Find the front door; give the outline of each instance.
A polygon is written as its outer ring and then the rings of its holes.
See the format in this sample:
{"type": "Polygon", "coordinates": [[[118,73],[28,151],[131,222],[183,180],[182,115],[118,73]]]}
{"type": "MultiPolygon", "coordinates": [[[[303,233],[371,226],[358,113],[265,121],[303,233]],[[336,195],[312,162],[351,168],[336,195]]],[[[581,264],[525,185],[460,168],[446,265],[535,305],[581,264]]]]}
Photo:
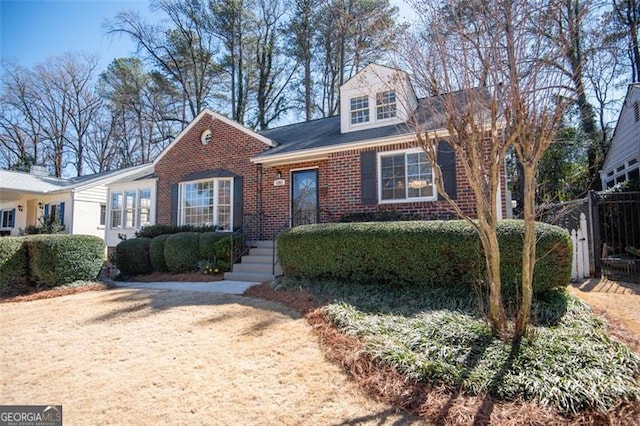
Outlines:
{"type": "Polygon", "coordinates": [[[317,188],[318,178],[318,173],[317,169],[293,171],[291,180],[292,184],[292,227],[305,224],[312,224],[318,222],[318,192],[317,188]]]}

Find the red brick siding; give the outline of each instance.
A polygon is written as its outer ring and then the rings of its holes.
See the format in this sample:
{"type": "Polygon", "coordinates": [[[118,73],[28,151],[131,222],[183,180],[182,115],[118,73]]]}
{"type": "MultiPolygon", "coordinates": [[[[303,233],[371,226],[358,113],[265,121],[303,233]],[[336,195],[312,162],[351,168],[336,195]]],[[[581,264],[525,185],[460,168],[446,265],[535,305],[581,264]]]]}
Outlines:
{"type": "Polygon", "coordinates": [[[250,161],[251,157],[268,148],[265,143],[225,123],[210,116],[205,115],[159,160],[155,167],[158,179],[157,186],[157,224],[171,224],[171,185],[182,182],[185,177],[195,172],[205,170],[224,169],[243,177],[243,190],[244,214],[256,213],[257,166],[250,161]],[[212,133],[211,142],[206,146],[201,144],[200,135],[206,129],[210,129],[212,133]]]}
{"type": "MultiPolygon", "coordinates": [[[[237,129],[209,116],[205,116],[170,149],[156,165],[155,169],[158,177],[157,223],[171,224],[171,186],[181,182],[190,174],[201,170],[224,169],[243,177],[244,215],[258,214],[257,196],[261,193],[262,202],[264,233],[267,237],[286,226],[291,216],[291,171],[314,168],[318,170],[319,205],[322,222],[337,220],[343,213],[373,211],[380,209],[393,210],[416,214],[429,219],[455,214],[446,201],[416,202],[368,205],[361,204],[360,183],[360,150],[351,150],[330,154],[328,159],[269,167],[262,170],[261,180],[257,175],[261,168],[248,160],[269,147],[263,142],[237,129]],[[200,134],[207,128],[212,130],[211,144],[204,146],[200,143],[200,134]],[[279,172],[285,180],[285,186],[273,186],[279,172]],[[261,181],[261,192],[256,185],[261,181]]],[[[457,165],[457,202],[466,213],[475,216],[475,205],[473,193],[460,161],[457,165]]],[[[377,153],[410,148],[409,142],[376,148],[377,153]]],[[[506,206],[506,198],[502,196],[503,214],[506,206]]],[[[501,181],[504,189],[506,184],[503,170],[501,181]]]]}

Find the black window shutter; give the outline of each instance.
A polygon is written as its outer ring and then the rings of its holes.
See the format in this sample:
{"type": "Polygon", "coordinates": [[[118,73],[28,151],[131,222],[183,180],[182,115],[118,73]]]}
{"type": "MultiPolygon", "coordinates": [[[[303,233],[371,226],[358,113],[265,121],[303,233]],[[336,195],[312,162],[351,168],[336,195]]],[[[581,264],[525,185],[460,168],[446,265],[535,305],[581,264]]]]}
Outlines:
{"type": "Polygon", "coordinates": [[[445,141],[440,141],[439,144],[437,161],[442,173],[445,192],[453,199],[457,199],[457,187],[456,164],[456,157],[455,152],[451,146],[445,141]]]}
{"type": "Polygon", "coordinates": [[[178,211],[179,207],[178,190],[178,184],[172,184],[171,187],[171,226],[178,226],[178,211]]]}
{"type": "Polygon", "coordinates": [[[361,163],[361,203],[365,205],[377,204],[378,200],[377,198],[376,175],[376,168],[377,153],[374,151],[366,151],[361,153],[360,159],[361,163]]]}
{"type": "Polygon", "coordinates": [[[234,178],[233,185],[234,185],[233,190],[233,229],[236,230],[242,227],[243,223],[243,178],[239,176],[234,178]]]}

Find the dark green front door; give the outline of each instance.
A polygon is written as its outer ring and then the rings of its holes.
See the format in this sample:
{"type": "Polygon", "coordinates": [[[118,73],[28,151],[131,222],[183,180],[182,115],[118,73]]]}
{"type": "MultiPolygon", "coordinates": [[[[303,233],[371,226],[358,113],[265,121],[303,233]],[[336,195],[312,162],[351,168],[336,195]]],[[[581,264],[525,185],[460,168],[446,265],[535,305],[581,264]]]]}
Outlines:
{"type": "Polygon", "coordinates": [[[293,171],[291,180],[292,184],[292,226],[317,223],[318,221],[318,173],[317,169],[293,171]]]}

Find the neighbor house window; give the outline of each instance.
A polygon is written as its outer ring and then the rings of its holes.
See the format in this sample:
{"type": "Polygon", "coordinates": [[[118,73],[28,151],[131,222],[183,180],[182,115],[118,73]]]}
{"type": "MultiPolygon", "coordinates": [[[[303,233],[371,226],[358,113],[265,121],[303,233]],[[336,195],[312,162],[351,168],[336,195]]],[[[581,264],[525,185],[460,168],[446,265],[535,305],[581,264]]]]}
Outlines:
{"type": "Polygon", "coordinates": [[[409,150],[407,151],[399,151],[388,153],[383,153],[379,155],[379,169],[380,201],[385,202],[420,201],[435,200],[435,194],[432,168],[430,163],[422,150],[409,150]]]}
{"type": "Polygon", "coordinates": [[[140,227],[145,226],[150,224],[151,200],[151,191],[148,189],[144,189],[139,192],[139,206],[138,223],[140,227]]]}
{"type": "Polygon", "coordinates": [[[377,120],[386,119],[396,117],[396,97],[394,91],[386,91],[377,94],[376,99],[377,120]]]}
{"type": "Polygon", "coordinates": [[[106,210],[107,212],[106,204],[100,204],[99,222],[99,226],[105,226],[106,222],[106,210]]]}
{"type": "Polygon", "coordinates": [[[198,226],[205,225],[214,225],[218,227],[222,230],[231,230],[232,204],[232,179],[228,178],[217,178],[212,180],[184,183],[181,186],[181,191],[180,212],[181,224],[198,226]]]}
{"type": "Polygon", "coordinates": [[[111,200],[111,228],[118,228],[122,227],[122,216],[123,198],[123,194],[120,192],[113,192],[111,200]]]}
{"type": "Polygon", "coordinates": [[[369,100],[367,96],[360,97],[351,98],[350,102],[351,124],[357,124],[362,123],[369,122],[369,100]]]}
{"type": "Polygon", "coordinates": [[[13,228],[15,223],[15,211],[16,210],[13,209],[9,210],[2,210],[0,213],[0,227],[3,228],[13,228]]]}

